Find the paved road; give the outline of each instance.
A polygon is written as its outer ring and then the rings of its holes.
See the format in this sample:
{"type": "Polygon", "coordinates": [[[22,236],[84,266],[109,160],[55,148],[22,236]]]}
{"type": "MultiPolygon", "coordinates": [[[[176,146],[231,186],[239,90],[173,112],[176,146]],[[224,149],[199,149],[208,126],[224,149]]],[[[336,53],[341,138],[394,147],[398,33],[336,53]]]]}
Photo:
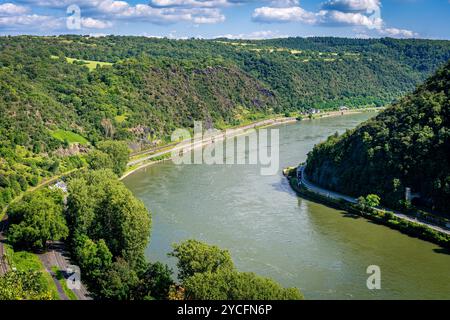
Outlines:
{"type": "MultiPolygon", "coordinates": [[[[348,202],[357,203],[357,198],[355,198],[335,192],[327,190],[310,182],[306,177],[304,170],[305,170],[305,166],[302,166],[297,169],[301,171],[301,183],[309,190],[332,199],[340,200],[342,199],[348,202]]],[[[450,235],[450,230],[444,228],[440,226],[421,220],[408,216],[400,212],[386,208],[382,207],[378,208],[374,208],[375,210],[389,212],[393,213],[396,217],[425,226],[445,234],[450,235]]]]}
{"type": "MultiPolygon", "coordinates": [[[[56,276],[51,269],[55,266],[66,276],[66,271],[68,266],[71,265],[70,261],[69,256],[65,249],[64,243],[60,242],[54,242],[49,246],[49,250],[43,254],[39,254],[39,257],[42,262],[47,270],[52,276],[55,281],[56,279],[55,285],[56,283],[59,292],[60,283],[56,278],[56,276]]],[[[74,289],[72,290],[75,294],[79,300],[91,300],[89,293],[83,284],[80,289],[74,289]]],[[[65,298],[67,297],[63,291],[63,295],[60,294],[61,299],[66,300],[65,298]]]]}
{"type": "Polygon", "coordinates": [[[4,216],[2,221],[0,221],[0,276],[1,276],[10,270],[6,259],[6,254],[5,256],[6,250],[4,244],[5,239],[4,232],[6,229],[7,223],[6,216],[4,216]]]}

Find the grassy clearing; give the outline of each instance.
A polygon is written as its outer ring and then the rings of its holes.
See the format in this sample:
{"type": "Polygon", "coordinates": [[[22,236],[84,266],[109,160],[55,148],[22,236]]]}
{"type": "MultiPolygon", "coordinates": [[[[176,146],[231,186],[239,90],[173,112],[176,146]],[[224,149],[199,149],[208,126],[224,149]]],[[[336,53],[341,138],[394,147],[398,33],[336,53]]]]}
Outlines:
{"type": "MultiPolygon", "coordinates": [[[[98,61],[88,60],[78,59],[66,57],[66,61],[71,64],[78,64],[86,66],[90,71],[91,71],[95,70],[97,66],[101,67],[106,66],[111,66],[114,64],[113,63],[98,61]]],[[[60,57],[55,55],[51,55],[50,58],[54,60],[58,60],[60,57]]]]}
{"type": "Polygon", "coordinates": [[[15,252],[11,246],[6,245],[6,252],[8,261],[11,267],[17,270],[22,271],[37,271],[41,273],[40,281],[42,285],[46,290],[50,292],[53,299],[58,300],[59,296],[56,286],[50,274],[46,270],[44,266],[40,260],[38,256],[30,252],[22,251],[15,252]]]}
{"type": "Polygon", "coordinates": [[[91,71],[95,70],[97,66],[101,67],[106,66],[112,66],[112,63],[107,62],[95,61],[89,60],[85,60],[70,58],[66,57],[66,61],[69,63],[80,63],[87,67],[87,68],[91,71]]]}
{"type": "Polygon", "coordinates": [[[89,143],[87,139],[86,139],[80,135],[73,132],[67,131],[60,129],[57,130],[52,132],[51,135],[55,138],[61,141],[66,141],[66,139],[68,143],[79,143],[83,145],[85,145],[89,143]]]}
{"type": "Polygon", "coordinates": [[[55,274],[57,279],[61,285],[62,288],[67,297],[69,297],[70,300],[78,300],[77,297],[74,292],[67,287],[67,283],[62,271],[57,268],[56,266],[52,266],[52,270],[55,274]]]}

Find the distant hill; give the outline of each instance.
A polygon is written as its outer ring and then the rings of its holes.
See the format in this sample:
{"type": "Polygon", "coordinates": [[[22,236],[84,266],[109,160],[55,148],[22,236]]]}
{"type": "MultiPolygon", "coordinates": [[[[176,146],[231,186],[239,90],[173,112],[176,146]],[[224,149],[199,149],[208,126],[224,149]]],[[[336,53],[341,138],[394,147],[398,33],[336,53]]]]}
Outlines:
{"type": "Polygon", "coordinates": [[[134,140],[149,136],[161,139],[177,127],[191,126],[194,119],[217,125],[238,124],[243,121],[269,114],[318,108],[346,106],[384,105],[411,91],[441,64],[450,59],[450,41],[377,39],[367,40],[332,38],[293,38],[257,41],[211,40],[176,40],[113,36],[97,38],[69,36],[43,37],[25,36],[0,38],[0,112],[7,116],[0,118],[0,132],[2,139],[42,151],[53,150],[62,144],[48,132],[60,129],[76,133],[93,142],[107,138],[134,140]]]}
{"type": "Polygon", "coordinates": [[[428,207],[450,215],[450,61],[414,92],[394,104],[376,117],[339,137],[333,136],[323,143],[317,145],[308,156],[306,172],[311,180],[327,188],[354,196],[364,196],[372,193],[380,195],[384,203],[395,208],[401,207],[405,194],[405,188],[410,187],[420,198],[413,200],[416,204],[428,207]]]}

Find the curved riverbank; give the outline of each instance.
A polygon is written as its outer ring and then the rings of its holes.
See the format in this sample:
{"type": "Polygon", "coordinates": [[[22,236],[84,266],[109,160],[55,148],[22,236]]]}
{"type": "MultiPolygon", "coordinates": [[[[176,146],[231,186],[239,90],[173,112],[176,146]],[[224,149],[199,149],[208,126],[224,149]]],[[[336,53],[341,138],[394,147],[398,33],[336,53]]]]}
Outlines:
{"type": "Polygon", "coordinates": [[[355,127],[377,113],[367,113],[288,124],[279,126],[280,144],[280,162],[278,175],[262,176],[258,165],[177,165],[168,160],[149,167],[123,180],[127,187],[152,210],[153,227],[149,246],[146,250],[146,255],[149,259],[166,263],[172,268],[176,269],[176,260],[167,256],[172,249],[170,244],[188,239],[196,239],[229,249],[238,271],[250,271],[273,279],[287,287],[299,287],[307,299],[444,299],[450,291],[450,255],[438,245],[412,237],[355,214],[347,214],[328,206],[297,196],[281,173],[282,168],[305,161],[307,153],[318,143],[336,132],[342,133],[355,127]],[[368,290],[366,286],[367,275],[366,270],[369,265],[379,265],[382,273],[382,290],[368,290]]]}
{"type": "MultiPolygon", "coordinates": [[[[444,248],[450,249],[450,230],[446,230],[438,226],[432,225],[424,221],[415,220],[403,214],[401,214],[385,209],[372,208],[367,206],[363,207],[357,203],[356,199],[343,195],[334,196],[334,192],[325,190],[322,192],[317,190],[322,188],[312,185],[311,182],[305,181],[304,171],[302,170],[300,183],[296,175],[292,176],[287,170],[283,172],[289,181],[290,185],[298,194],[314,201],[317,201],[326,205],[330,205],[334,208],[344,210],[352,214],[356,214],[363,217],[389,227],[411,236],[440,245],[444,248]]],[[[296,172],[297,168],[291,169],[296,172]]]]}
{"type": "MultiPolygon", "coordinates": [[[[247,130],[264,128],[302,121],[326,118],[343,116],[362,113],[365,112],[377,112],[383,109],[381,108],[362,108],[360,109],[356,109],[337,111],[332,111],[311,115],[311,117],[297,118],[299,117],[279,117],[257,121],[253,123],[230,129],[228,129],[236,132],[231,133],[227,133],[227,138],[236,137],[240,135],[245,135],[247,130]]],[[[224,138],[222,133],[216,136],[210,137],[206,140],[193,143],[191,147],[186,147],[185,145],[179,146],[179,144],[172,144],[165,146],[161,146],[149,151],[138,153],[141,155],[150,154],[134,161],[129,161],[128,166],[131,168],[121,176],[119,180],[122,180],[140,170],[147,167],[170,159],[170,157],[164,157],[168,154],[180,149],[184,149],[184,151],[190,151],[196,148],[203,147],[211,143],[211,140],[224,138]],[[162,157],[165,158],[154,161],[151,159],[162,157]],[[154,149],[155,153],[151,153],[154,149]]]]}

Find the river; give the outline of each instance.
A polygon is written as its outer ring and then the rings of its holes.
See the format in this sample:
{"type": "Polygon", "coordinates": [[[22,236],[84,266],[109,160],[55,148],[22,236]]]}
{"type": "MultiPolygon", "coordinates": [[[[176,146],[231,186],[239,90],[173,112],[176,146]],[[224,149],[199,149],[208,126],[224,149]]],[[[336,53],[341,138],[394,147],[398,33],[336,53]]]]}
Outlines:
{"type": "Polygon", "coordinates": [[[151,261],[157,260],[167,263],[175,270],[175,259],[167,256],[172,243],[191,238],[202,240],[229,250],[239,271],[249,271],[275,279],[285,286],[299,287],[307,299],[450,299],[450,254],[433,244],[407,236],[389,228],[298,197],[290,188],[281,171],[286,166],[296,165],[304,160],[314,145],[337,131],[341,133],[374,115],[374,112],[338,117],[320,119],[278,126],[280,137],[280,169],[277,175],[263,177],[257,165],[176,165],[170,162],[159,163],[141,170],[125,179],[124,183],[152,212],[153,220],[151,240],[146,253],[151,261]],[[370,275],[365,272],[370,265],[378,265],[381,271],[381,290],[369,290],[365,282],[370,275]]]}

